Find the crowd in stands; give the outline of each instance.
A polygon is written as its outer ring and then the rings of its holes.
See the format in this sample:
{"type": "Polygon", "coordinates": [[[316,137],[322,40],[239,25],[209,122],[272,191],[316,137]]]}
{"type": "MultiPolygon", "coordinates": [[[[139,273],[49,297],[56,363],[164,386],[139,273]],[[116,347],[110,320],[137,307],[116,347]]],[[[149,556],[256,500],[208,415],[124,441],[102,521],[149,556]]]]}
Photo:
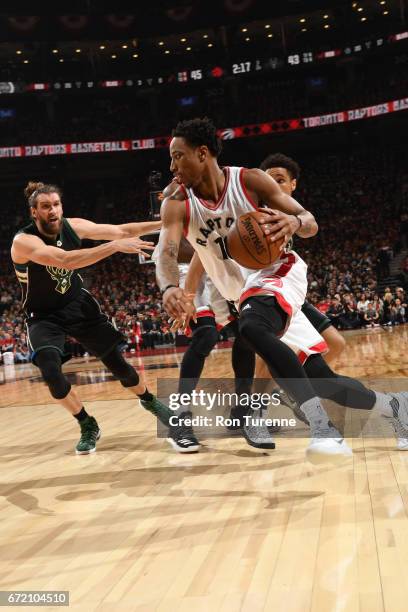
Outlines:
{"type": "Polygon", "coordinates": [[[328,296],[319,300],[314,299],[316,307],[328,317],[336,328],[342,330],[387,326],[392,326],[406,323],[408,319],[408,293],[401,287],[397,287],[393,292],[390,287],[386,287],[382,293],[375,291],[354,293],[350,291],[342,294],[336,293],[334,297],[328,296]]]}
{"type": "Polygon", "coordinates": [[[160,292],[155,280],[155,269],[154,264],[150,263],[138,266],[136,275],[134,257],[121,257],[121,273],[119,278],[116,273],[117,266],[113,260],[107,260],[99,264],[92,275],[92,283],[90,289],[118,329],[126,336],[128,349],[153,348],[158,344],[173,344],[175,340],[174,334],[170,330],[169,318],[162,309],[160,292]]]}
{"type": "MultiPolygon", "coordinates": [[[[343,330],[370,327],[399,325],[408,321],[408,256],[402,263],[395,289],[389,282],[389,261],[408,246],[408,177],[397,152],[363,150],[355,153],[312,158],[302,163],[302,175],[295,196],[316,215],[319,225],[318,236],[308,240],[295,239],[295,249],[308,262],[309,300],[330,318],[336,327],[343,330]]],[[[154,348],[160,345],[173,345],[177,339],[170,329],[167,316],[162,309],[160,292],[155,282],[155,269],[152,263],[140,264],[135,257],[118,254],[87,269],[83,275],[87,286],[126,338],[123,348],[130,352],[154,348]]],[[[10,262],[9,247],[13,231],[25,223],[24,213],[16,212],[10,202],[9,237],[6,228],[0,248],[0,353],[14,352],[15,362],[28,361],[24,323],[19,301],[20,290],[10,262]]],[[[148,205],[145,195],[139,200],[130,184],[109,181],[98,200],[99,219],[85,211],[82,192],[71,190],[68,216],[86,216],[96,220],[115,223],[148,218],[148,205]],[[136,201],[142,202],[135,213],[136,201]],[[120,209],[115,208],[115,201],[120,202],[120,209]],[[80,193],[76,202],[75,193],[80,193]]],[[[70,340],[69,350],[75,355],[82,355],[84,351],[78,344],[70,340]]]]}
{"type": "MultiPolygon", "coordinates": [[[[30,358],[30,354],[28,349],[23,314],[20,307],[20,294],[19,287],[10,275],[0,275],[0,364],[2,360],[3,353],[14,353],[13,361],[19,363],[28,362],[30,358]]],[[[2,253],[1,256],[9,257],[9,253],[2,253]]]]}
{"type": "Polygon", "coordinates": [[[382,154],[372,154],[368,158],[364,155],[352,154],[348,158],[330,157],[324,160],[324,173],[316,159],[311,167],[305,166],[299,195],[306,208],[316,211],[321,231],[314,239],[300,244],[298,249],[308,263],[309,300],[325,313],[339,329],[351,329],[404,323],[408,318],[407,302],[408,278],[400,276],[397,280],[400,287],[393,290],[383,286],[390,274],[389,261],[407,245],[407,227],[404,221],[408,208],[405,200],[408,189],[407,177],[399,170],[398,161],[382,154]]]}

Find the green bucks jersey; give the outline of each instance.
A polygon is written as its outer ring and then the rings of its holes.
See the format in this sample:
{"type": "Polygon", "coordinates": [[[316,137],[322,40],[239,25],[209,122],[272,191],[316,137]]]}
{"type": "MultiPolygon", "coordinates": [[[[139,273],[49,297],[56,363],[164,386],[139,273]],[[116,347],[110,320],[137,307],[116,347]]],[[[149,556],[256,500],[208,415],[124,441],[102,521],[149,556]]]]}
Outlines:
{"type": "MultiPolygon", "coordinates": [[[[14,264],[15,271],[22,288],[22,304],[25,312],[29,317],[33,313],[50,313],[62,308],[77,297],[82,287],[82,279],[76,270],[70,270],[53,266],[45,266],[30,261],[24,264],[14,264]]],[[[75,250],[81,248],[81,241],[67,220],[63,218],[60,234],[54,240],[41,234],[33,221],[18,232],[37,236],[42,239],[45,244],[61,248],[66,251],[75,250]]]]}

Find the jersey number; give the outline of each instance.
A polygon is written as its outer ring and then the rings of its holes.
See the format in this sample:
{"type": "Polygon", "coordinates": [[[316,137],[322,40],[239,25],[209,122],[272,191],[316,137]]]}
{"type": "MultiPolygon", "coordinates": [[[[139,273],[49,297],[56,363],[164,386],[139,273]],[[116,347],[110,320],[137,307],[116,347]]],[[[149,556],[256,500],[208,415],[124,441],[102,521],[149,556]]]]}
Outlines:
{"type": "Polygon", "coordinates": [[[214,242],[219,245],[223,259],[225,260],[229,258],[228,252],[226,246],[226,237],[218,237],[214,242]]]}

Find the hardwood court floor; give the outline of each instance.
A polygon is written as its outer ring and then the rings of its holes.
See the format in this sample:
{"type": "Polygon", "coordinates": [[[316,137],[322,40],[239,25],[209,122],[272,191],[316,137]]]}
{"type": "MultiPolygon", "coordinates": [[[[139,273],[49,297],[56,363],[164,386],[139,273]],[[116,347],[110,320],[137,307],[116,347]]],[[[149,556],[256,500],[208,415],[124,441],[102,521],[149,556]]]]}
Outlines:
{"type": "MultiPolygon", "coordinates": [[[[130,393],[108,378],[97,362],[80,360],[67,366],[89,411],[97,417],[103,433],[96,455],[77,456],[72,452],[78,437],[78,426],[64,410],[52,403],[32,366],[0,367],[0,413],[2,434],[0,491],[1,495],[0,590],[69,590],[73,611],[219,611],[328,611],[405,612],[408,608],[408,453],[397,452],[392,438],[353,438],[354,462],[341,467],[313,466],[304,460],[305,439],[277,438],[277,450],[265,452],[249,447],[241,438],[206,440],[200,454],[183,456],[173,452],[165,441],[157,439],[154,418],[140,408],[130,393]]],[[[344,374],[383,379],[395,377],[400,386],[408,373],[408,326],[387,330],[379,329],[347,335],[347,348],[336,369],[344,374]]],[[[150,388],[154,388],[157,376],[177,377],[180,353],[145,358],[143,362],[150,388]]],[[[231,376],[230,350],[212,353],[204,370],[207,377],[231,376]]]]}

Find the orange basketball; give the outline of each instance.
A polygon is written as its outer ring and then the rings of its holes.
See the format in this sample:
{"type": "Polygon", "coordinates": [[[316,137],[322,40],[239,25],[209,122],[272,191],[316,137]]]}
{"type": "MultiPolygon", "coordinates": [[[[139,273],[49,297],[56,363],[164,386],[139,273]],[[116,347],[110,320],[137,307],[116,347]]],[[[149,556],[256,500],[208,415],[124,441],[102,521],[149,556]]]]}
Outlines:
{"type": "Polygon", "coordinates": [[[228,233],[226,242],[229,255],[238,263],[244,267],[251,269],[263,269],[278,259],[281,253],[280,248],[284,239],[271,243],[265,235],[259,222],[260,218],[265,217],[265,213],[258,211],[254,211],[242,215],[239,217],[228,233]]]}

